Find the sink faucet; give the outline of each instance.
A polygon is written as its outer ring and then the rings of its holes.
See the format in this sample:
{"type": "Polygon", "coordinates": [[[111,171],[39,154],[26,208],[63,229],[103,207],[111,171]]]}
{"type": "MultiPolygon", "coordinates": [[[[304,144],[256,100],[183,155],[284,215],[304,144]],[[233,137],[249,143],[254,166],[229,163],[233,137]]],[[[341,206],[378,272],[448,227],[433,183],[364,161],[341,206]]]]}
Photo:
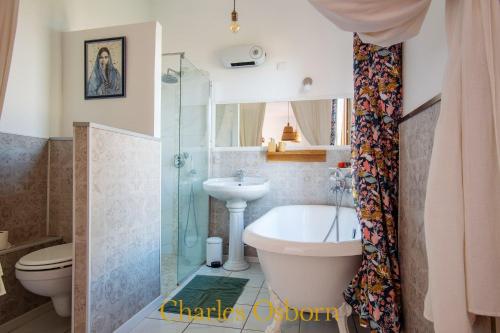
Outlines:
{"type": "Polygon", "coordinates": [[[235,174],[235,178],[236,178],[239,183],[240,181],[240,183],[244,181],[245,177],[245,171],[242,169],[238,169],[235,174]]]}

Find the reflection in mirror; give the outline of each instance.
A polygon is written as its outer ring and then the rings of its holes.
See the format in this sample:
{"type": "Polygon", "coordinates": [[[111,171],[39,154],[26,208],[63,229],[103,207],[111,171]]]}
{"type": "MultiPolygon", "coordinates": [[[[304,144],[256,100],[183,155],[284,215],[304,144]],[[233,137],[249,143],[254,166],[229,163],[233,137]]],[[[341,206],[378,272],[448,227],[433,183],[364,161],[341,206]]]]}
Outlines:
{"type": "Polygon", "coordinates": [[[349,145],[352,113],[352,100],[348,98],[340,98],[336,99],[311,100],[284,102],[225,104],[218,104],[216,108],[215,141],[215,147],[245,147],[266,146],[272,137],[277,142],[286,139],[288,147],[298,147],[336,145],[349,145]]]}

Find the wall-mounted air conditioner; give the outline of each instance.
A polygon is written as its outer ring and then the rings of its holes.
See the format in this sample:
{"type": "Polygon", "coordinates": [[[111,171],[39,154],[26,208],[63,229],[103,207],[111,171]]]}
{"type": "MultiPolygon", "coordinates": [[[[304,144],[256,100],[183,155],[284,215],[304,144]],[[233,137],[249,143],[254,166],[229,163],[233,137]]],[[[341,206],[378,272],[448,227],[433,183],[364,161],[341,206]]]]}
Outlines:
{"type": "Polygon", "coordinates": [[[232,68],[251,67],[258,66],[264,63],[266,59],[266,54],[262,47],[255,45],[243,45],[241,46],[235,46],[222,50],[221,55],[221,59],[224,67],[228,68],[232,68]]]}

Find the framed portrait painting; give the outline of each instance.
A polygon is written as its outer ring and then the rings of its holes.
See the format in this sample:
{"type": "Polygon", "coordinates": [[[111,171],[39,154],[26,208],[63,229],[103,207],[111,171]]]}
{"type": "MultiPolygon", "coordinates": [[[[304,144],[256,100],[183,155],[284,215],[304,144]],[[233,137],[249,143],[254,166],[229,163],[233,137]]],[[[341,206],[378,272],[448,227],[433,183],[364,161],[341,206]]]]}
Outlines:
{"type": "Polygon", "coordinates": [[[125,37],[110,38],[84,41],[84,45],[85,99],[121,97],[125,97],[125,37]]]}

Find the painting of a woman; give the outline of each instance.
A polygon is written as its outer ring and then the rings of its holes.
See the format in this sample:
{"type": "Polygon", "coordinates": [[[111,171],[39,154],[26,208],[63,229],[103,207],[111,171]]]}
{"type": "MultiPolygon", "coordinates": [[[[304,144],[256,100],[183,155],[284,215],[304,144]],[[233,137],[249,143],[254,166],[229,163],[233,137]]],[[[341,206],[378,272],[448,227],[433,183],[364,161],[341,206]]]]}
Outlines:
{"type": "Polygon", "coordinates": [[[85,72],[86,74],[85,99],[93,98],[114,97],[124,96],[124,80],[122,75],[123,71],[123,45],[113,45],[112,43],[122,42],[121,38],[110,40],[86,41],[86,59],[85,63],[86,67],[85,72]],[[122,58],[113,62],[113,50],[117,57],[117,53],[121,53],[122,58]],[[96,59],[92,64],[90,59],[96,59]]]}

